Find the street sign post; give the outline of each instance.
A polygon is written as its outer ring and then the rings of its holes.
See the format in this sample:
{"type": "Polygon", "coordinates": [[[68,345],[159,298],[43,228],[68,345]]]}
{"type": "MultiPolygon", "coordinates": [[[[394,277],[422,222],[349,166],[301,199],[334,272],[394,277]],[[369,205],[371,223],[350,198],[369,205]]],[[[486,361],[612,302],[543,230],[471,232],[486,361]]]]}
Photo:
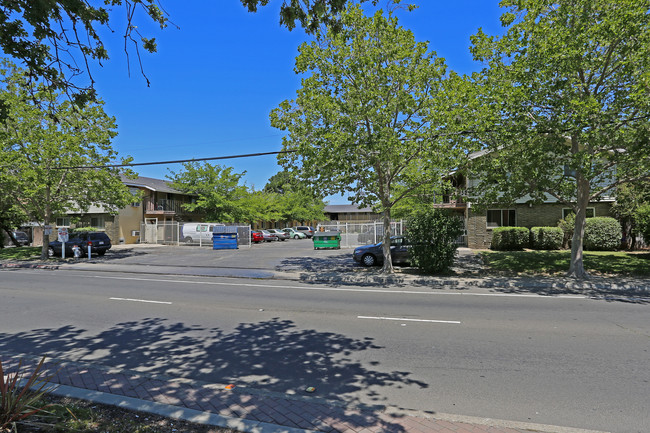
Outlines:
{"type": "Polygon", "coordinates": [[[69,239],[69,235],[68,228],[66,227],[59,227],[58,230],[58,239],[62,244],[62,258],[65,258],[65,244],[69,239]]]}

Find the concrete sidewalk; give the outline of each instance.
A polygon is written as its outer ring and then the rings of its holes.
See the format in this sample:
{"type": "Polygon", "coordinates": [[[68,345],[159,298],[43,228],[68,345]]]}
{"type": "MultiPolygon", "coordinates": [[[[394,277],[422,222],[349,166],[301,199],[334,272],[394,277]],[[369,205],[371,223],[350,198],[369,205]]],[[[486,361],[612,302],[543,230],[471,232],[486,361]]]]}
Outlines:
{"type": "MultiPolygon", "coordinates": [[[[384,407],[344,406],[340,403],[318,398],[317,394],[293,395],[266,392],[244,387],[226,388],[227,384],[208,383],[192,380],[149,375],[138,372],[123,370],[85,363],[49,359],[46,363],[46,375],[53,375],[51,382],[59,385],[54,394],[113,405],[132,410],[158,414],[167,417],[186,420],[197,423],[229,428],[248,433],[297,433],[301,432],[350,433],[408,432],[421,433],[521,433],[529,432],[550,433],[599,433],[589,430],[480,418],[465,417],[446,414],[388,410],[384,407]]],[[[39,359],[25,355],[4,353],[1,358],[6,373],[14,372],[21,358],[27,372],[38,364],[39,359]]]]}
{"type": "Polygon", "coordinates": [[[409,268],[397,267],[394,275],[381,275],[378,267],[366,268],[354,263],[350,256],[351,251],[335,250],[321,250],[314,252],[304,248],[309,246],[304,243],[300,247],[306,251],[289,249],[289,245],[262,245],[262,250],[246,250],[214,251],[205,248],[173,247],[141,245],[116,246],[104,257],[95,257],[91,259],[35,261],[0,261],[0,268],[28,268],[68,270],[96,272],[118,272],[142,274],[245,278],[296,281],[311,284],[325,284],[335,286],[416,287],[435,289],[454,289],[458,290],[483,289],[493,292],[512,293],[531,293],[543,295],[582,295],[595,298],[638,298],[643,301],[650,296],[650,280],[642,278],[593,276],[583,281],[558,276],[506,277],[485,274],[476,251],[465,248],[460,248],[453,276],[431,276],[419,275],[409,268]]]}

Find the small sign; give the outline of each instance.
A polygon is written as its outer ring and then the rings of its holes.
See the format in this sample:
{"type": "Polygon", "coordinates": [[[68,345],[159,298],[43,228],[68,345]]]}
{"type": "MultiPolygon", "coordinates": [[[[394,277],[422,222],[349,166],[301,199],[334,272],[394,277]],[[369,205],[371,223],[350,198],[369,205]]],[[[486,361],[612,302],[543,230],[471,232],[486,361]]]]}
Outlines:
{"type": "Polygon", "coordinates": [[[50,235],[51,233],[51,225],[44,225],[44,235],[50,235]]]}
{"type": "Polygon", "coordinates": [[[58,241],[64,243],[68,241],[69,239],[69,235],[68,228],[66,227],[61,227],[59,228],[58,229],[58,241]]]}

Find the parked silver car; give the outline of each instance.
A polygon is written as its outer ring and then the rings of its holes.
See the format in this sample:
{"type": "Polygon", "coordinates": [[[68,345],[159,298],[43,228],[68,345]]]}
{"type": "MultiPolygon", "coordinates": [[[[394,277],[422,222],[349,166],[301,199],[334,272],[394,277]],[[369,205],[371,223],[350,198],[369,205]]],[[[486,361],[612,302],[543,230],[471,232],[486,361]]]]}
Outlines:
{"type": "Polygon", "coordinates": [[[277,229],[269,229],[268,231],[272,234],[276,235],[278,239],[278,240],[283,241],[289,239],[289,237],[284,231],[277,229]]]}
{"type": "Polygon", "coordinates": [[[305,234],[307,238],[312,238],[315,232],[315,231],[314,227],[308,226],[298,226],[294,227],[295,231],[304,233],[305,234]]]}

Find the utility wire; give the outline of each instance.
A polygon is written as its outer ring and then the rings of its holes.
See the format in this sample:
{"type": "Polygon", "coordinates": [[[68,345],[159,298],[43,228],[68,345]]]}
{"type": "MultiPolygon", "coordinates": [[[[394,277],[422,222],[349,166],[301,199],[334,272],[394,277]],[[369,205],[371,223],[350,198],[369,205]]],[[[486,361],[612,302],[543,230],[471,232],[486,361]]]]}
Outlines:
{"type": "MultiPolygon", "coordinates": [[[[190,162],[221,160],[252,157],[284,154],[297,152],[297,150],[286,150],[282,151],[268,152],[261,153],[245,154],[226,156],[202,158],[195,158],[182,160],[162,161],[138,163],[103,165],[87,166],[76,166],[54,167],[52,169],[62,170],[65,169],[90,169],[113,168],[172,164],[190,162]]],[[[442,138],[447,136],[470,135],[478,135],[502,131],[498,129],[487,129],[482,131],[465,130],[448,133],[433,134],[430,139],[442,138]]],[[[638,120],[650,119],[650,115],[646,115],[627,119],[623,123],[627,123],[638,120]]],[[[559,131],[533,131],[539,134],[555,133],[559,131]]],[[[570,132],[574,128],[568,128],[558,132],[570,132]]],[[[606,124],[615,123],[616,122],[606,122],[606,124]]]]}
{"type": "Polygon", "coordinates": [[[204,161],[220,160],[261,156],[274,155],[297,152],[295,150],[288,150],[284,151],[280,151],[237,155],[202,158],[196,158],[181,160],[161,161],[138,163],[104,165],[88,166],[76,166],[52,167],[52,169],[62,170],[65,169],[92,169],[109,168],[132,167],[136,166],[159,165],[204,161]]]}

